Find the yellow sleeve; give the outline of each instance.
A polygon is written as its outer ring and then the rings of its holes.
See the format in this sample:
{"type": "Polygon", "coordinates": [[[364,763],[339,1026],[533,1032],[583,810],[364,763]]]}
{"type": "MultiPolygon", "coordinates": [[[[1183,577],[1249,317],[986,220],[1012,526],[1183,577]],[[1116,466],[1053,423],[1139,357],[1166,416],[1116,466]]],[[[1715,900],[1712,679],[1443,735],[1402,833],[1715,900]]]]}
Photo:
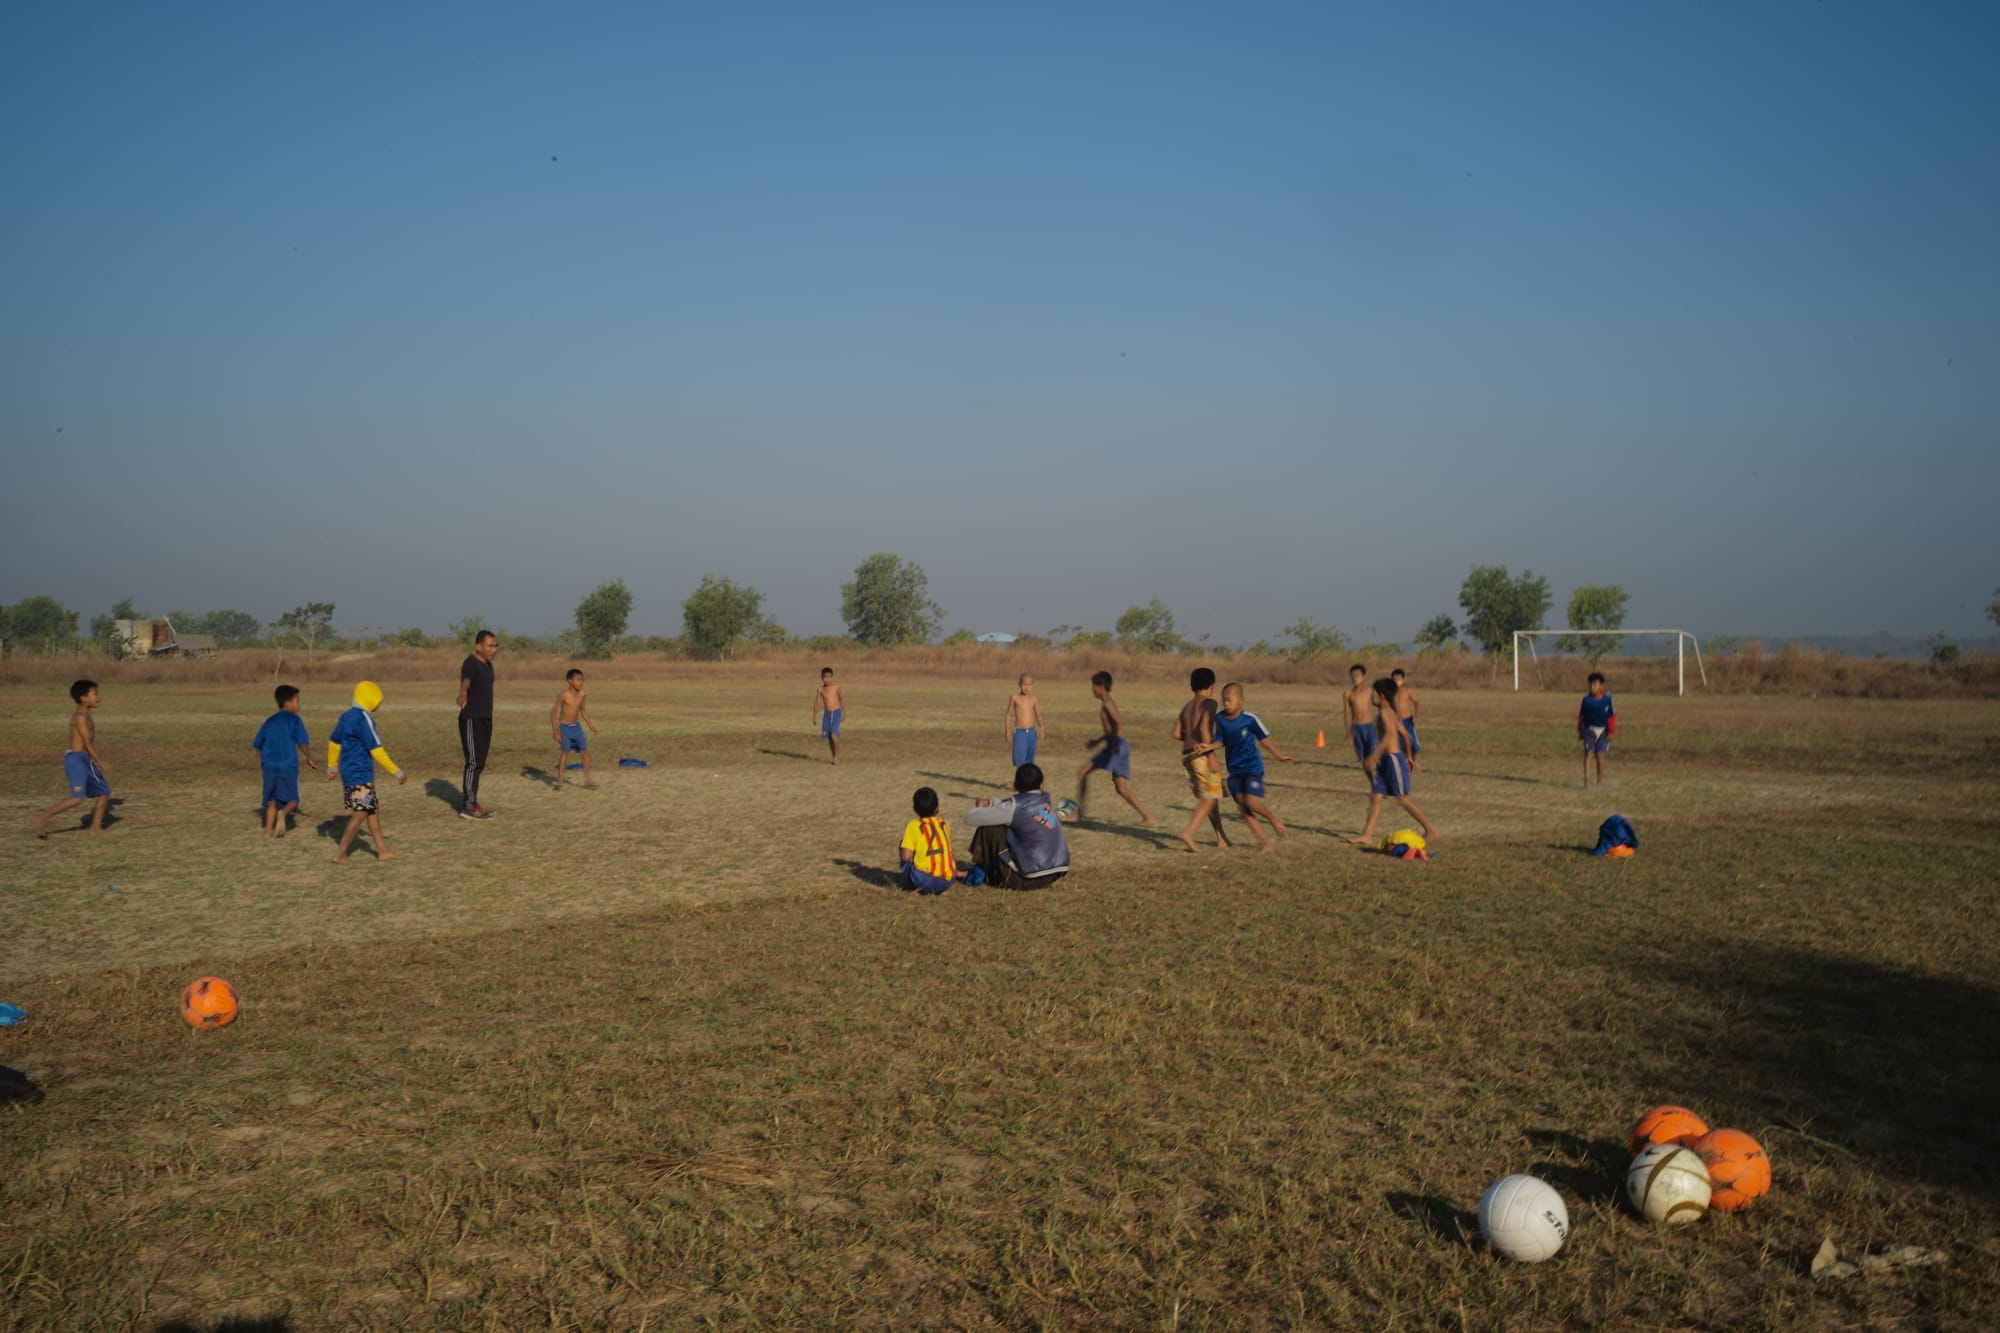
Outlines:
{"type": "Polygon", "coordinates": [[[370,751],[371,758],[379,765],[386,769],[392,776],[400,774],[401,770],[393,761],[384,747],[378,746],[370,751]]]}
{"type": "Polygon", "coordinates": [[[330,772],[337,770],[341,751],[341,746],[336,742],[329,740],[328,747],[327,767],[330,772]]]}
{"type": "Polygon", "coordinates": [[[910,853],[913,859],[924,851],[924,841],[922,837],[920,821],[912,819],[907,823],[900,844],[900,849],[910,853]]]}

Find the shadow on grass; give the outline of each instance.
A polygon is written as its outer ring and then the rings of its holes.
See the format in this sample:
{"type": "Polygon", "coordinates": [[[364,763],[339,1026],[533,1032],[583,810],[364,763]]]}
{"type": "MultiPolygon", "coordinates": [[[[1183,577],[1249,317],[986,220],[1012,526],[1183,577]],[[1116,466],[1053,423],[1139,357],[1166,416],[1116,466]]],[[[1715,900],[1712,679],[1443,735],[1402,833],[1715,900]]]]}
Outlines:
{"type": "Polygon", "coordinates": [[[1006,783],[990,781],[963,775],[921,770],[917,770],[918,776],[944,781],[963,783],[978,787],[984,787],[1007,791],[1011,786],[1012,774],[1006,783]]]}
{"type": "Polygon", "coordinates": [[[1529,1141],[1567,1160],[1536,1164],[1532,1172],[1571,1196],[1604,1204],[1614,1204],[1621,1198],[1629,1159],[1622,1144],[1609,1140],[1589,1140],[1565,1130],[1550,1128],[1529,1128],[1524,1132],[1529,1141]]]}
{"type": "Polygon", "coordinates": [[[324,839],[337,842],[345,829],[348,817],[347,812],[322,819],[314,828],[315,835],[324,839]]]}
{"type": "Polygon", "coordinates": [[[803,753],[792,751],[778,750],[762,747],[758,747],[756,752],[769,756],[789,759],[804,762],[813,762],[811,757],[803,753]]]}
{"type": "Polygon", "coordinates": [[[1175,834],[1158,825],[1151,827],[1106,822],[1094,817],[1086,817],[1065,825],[1068,829],[1110,834],[1146,842],[1157,847],[1163,847],[1184,852],[1184,848],[1175,834]]]}
{"type": "Polygon", "coordinates": [[[44,1092],[29,1076],[10,1067],[0,1065],[0,1102],[21,1102],[32,1104],[41,1102],[44,1098],[44,1092]]]}
{"type": "Polygon", "coordinates": [[[212,1324],[198,1324],[179,1320],[157,1325],[157,1333],[288,1333],[293,1327],[287,1316],[247,1318],[225,1317],[212,1324]]]}
{"type": "Polygon", "coordinates": [[[425,782],[424,793],[428,798],[444,803],[456,811],[463,803],[463,793],[460,787],[442,779],[432,778],[425,782]]]}
{"type": "Polygon", "coordinates": [[[521,770],[521,777],[552,788],[555,786],[556,775],[548,771],[532,765],[524,765],[521,770]]]}
{"type": "Polygon", "coordinates": [[[896,889],[901,890],[904,886],[896,874],[880,867],[845,858],[833,858],[833,864],[848,870],[853,877],[872,887],[896,889]]]}
{"type": "Polygon", "coordinates": [[[1544,845],[1547,850],[1559,852],[1574,853],[1590,856],[1594,854],[1595,844],[1548,843],[1544,845]]]}
{"type": "Polygon", "coordinates": [[[1384,1197],[1394,1215],[1415,1224],[1435,1240],[1453,1244],[1476,1244],[1480,1236],[1476,1213],[1457,1206],[1440,1195],[1419,1195],[1393,1190],[1384,1197]]]}
{"type": "Polygon", "coordinates": [[[1693,989],[1715,1017],[1699,1064],[1643,1071],[1659,1086],[1684,1089],[1696,1108],[1732,1109],[1737,1125],[1762,1138],[1760,1123],[1777,1129],[1764,1145],[1783,1170],[1785,1150],[1800,1137],[1859,1156],[1873,1172],[1893,1170],[1954,1192],[2000,1198],[2000,1066],[1992,1061],[1993,1034],[2000,1029],[2000,993],[1987,986],[1804,949],[1741,947],[1655,960],[1645,967],[1650,984],[1693,989]]]}
{"type": "Polygon", "coordinates": [[[1543,779],[1531,777],[1502,774],[1428,768],[1418,769],[1419,775],[1432,776],[1443,776],[1519,784],[1546,785],[1543,779]]]}

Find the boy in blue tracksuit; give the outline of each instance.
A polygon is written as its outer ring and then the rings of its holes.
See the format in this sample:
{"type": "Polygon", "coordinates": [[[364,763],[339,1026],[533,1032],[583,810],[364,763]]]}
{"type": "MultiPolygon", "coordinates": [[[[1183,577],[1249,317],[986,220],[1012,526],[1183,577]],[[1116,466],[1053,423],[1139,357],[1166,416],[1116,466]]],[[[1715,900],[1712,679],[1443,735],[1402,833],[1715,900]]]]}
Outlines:
{"type": "Polygon", "coordinates": [[[298,809],[300,797],[298,782],[300,762],[316,772],[318,765],[310,758],[308,733],[299,715],[301,694],[299,688],[282,684],[273,691],[278,710],[263,722],[251,744],[259,752],[263,776],[264,838],[282,838],[288,830],[289,816],[298,809]]]}
{"type": "Polygon", "coordinates": [[[378,763],[398,779],[399,786],[407,781],[408,774],[394,763],[382,745],[371,715],[383,702],[382,690],[372,682],[364,681],[355,686],[354,705],[339,718],[328,741],[328,778],[340,777],[344,791],[344,806],[351,814],[332,861],[346,864],[349,850],[364,822],[368,825],[380,861],[401,858],[387,848],[381,827],[374,772],[378,763]]]}

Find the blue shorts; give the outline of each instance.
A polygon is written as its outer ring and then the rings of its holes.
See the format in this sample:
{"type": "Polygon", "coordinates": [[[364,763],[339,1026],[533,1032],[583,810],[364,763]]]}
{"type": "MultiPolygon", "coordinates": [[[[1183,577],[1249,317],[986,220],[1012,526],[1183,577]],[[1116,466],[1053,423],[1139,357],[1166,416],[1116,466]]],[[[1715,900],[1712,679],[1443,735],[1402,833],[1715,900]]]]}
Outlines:
{"type": "Polygon", "coordinates": [[[921,895],[937,895],[946,892],[952,885],[952,880],[932,875],[918,868],[913,861],[901,862],[901,877],[905,889],[917,892],[921,895]]]}
{"type": "Polygon", "coordinates": [[[843,709],[825,710],[822,720],[822,735],[826,737],[836,736],[840,733],[843,709]]]}
{"type": "Polygon", "coordinates": [[[582,723],[564,723],[559,725],[559,753],[575,752],[580,753],[587,752],[589,748],[582,723]]]}
{"type": "Polygon", "coordinates": [[[280,770],[265,766],[263,770],[262,804],[269,805],[274,803],[282,806],[299,803],[298,769],[280,770]]]}
{"type": "Polygon", "coordinates": [[[1585,754],[1608,754],[1612,738],[1608,731],[1598,735],[1593,735],[1590,729],[1586,728],[1583,735],[1583,746],[1585,754]]]}
{"type": "Polygon", "coordinates": [[[1119,736],[1094,755],[1090,761],[1090,768],[1106,770],[1116,779],[1130,780],[1130,747],[1128,741],[1119,736]]]}
{"type": "Polygon", "coordinates": [[[1393,753],[1384,755],[1371,777],[1371,793],[1395,797],[1408,797],[1412,792],[1410,771],[1407,760],[1402,754],[1393,753]]]}
{"type": "Polygon", "coordinates": [[[1413,718],[1400,719],[1402,727],[1410,744],[1411,754],[1421,753],[1422,746],[1418,743],[1416,724],[1413,718]]]}
{"type": "Polygon", "coordinates": [[[63,764],[66,783],[73,798],[96,798],[109,797],[111,790],[101,771],[86,753],[71,751],[64,754],[63,764]]]}
{"type": "Polygon", "coordinates": [[[1016,767],[1034,762],[1037,750],[1039,731],[1034,728],[1015,729],[1012,741],[1012,759],[1016,767]]]}
{"type": "Polygon", "coordinates": [[[1380,740],[1374,723],[1354,724],[1349,730],[1357,759],[1365,764],[1380,740]]]}
{"type": "Polygon", "coordinates": [[[1255,797],[1261,799],[1265,794],[1264,774],[1260,773],[1231,773],[1226,780],[1226,788],[1229,795],[1240,801],[1247,797],[1255,797]]]}

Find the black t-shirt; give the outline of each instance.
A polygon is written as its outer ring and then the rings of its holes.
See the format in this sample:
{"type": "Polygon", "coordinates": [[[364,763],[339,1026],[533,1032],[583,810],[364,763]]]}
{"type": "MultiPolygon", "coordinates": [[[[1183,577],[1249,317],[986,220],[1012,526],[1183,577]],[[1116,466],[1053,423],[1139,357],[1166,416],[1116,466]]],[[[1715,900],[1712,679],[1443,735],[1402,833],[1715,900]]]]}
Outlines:
{"type": "Polygon", "coordinates": [[[460,718],[492,718],[494,705],[494,670],[491,663],[482,661],[474,654],[466,658],[461,668],[461,679],[470,682],[466,690],[466,703],[460,714],[460,718]]]}

